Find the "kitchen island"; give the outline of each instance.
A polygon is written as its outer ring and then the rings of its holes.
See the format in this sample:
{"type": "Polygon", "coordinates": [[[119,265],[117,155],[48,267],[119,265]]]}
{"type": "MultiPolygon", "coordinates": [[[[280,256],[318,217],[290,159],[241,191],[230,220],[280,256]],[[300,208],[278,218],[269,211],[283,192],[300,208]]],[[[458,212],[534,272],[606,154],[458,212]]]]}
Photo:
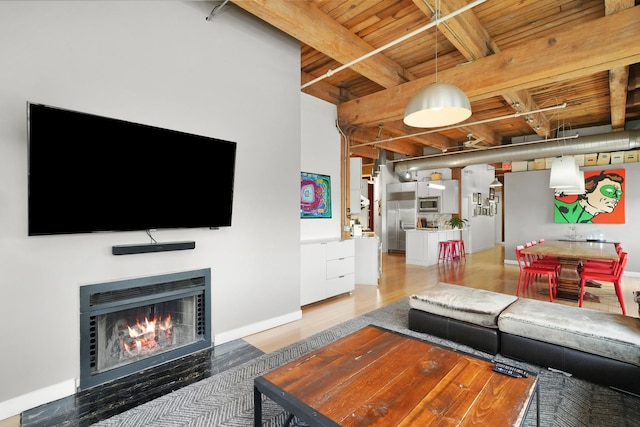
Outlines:
{"type": "Polygon", "coordinates": [[[405,263],[409,264],[427,266],[438,264],[438,258],[439,242],[448,240],[461,239],[465,240],[465,247],[469,248],[469,228],[457,229],[421,229],[406,230],[406,246],[405,263]]]}

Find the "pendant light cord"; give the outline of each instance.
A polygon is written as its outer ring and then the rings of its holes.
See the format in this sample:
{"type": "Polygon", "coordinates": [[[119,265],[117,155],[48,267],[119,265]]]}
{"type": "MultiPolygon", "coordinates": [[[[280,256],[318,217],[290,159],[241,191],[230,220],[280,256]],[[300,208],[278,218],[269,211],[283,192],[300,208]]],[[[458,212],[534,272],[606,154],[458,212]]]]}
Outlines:
{"type": "Polygon", "coordinates": [[[440,0],[437,0],[436,4],[435,17],[435,32],[436,30],[435,39],[435,83],[439,82],[438,81],[438,34],[439,30],[438,26],[439,26],[440,4],[440,0]]]}

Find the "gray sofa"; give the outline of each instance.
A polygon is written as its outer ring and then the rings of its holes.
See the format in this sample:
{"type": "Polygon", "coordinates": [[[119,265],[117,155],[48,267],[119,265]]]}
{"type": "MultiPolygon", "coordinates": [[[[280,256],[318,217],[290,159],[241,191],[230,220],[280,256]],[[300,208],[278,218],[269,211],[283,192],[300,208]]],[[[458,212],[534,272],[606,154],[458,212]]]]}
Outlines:
{"type": "Polygon", "coordinates": [[[499,353],[505,357],[563,371],[586,380],[640,396],[640,319],[632,317],[560,304],[528,299],[456,285],[441,283],[410,297],[409,328],[415,331],[427,333],[460,343],[494,355],[499,353]]]}

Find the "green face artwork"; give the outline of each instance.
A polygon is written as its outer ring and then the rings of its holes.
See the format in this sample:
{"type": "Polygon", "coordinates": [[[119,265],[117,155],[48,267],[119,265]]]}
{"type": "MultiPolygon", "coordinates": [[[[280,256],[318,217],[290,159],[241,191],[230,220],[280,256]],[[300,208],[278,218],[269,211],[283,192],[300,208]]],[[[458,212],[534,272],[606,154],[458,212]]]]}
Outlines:
{"type": "Polygon", "coordinates": [[[590,212],[595,215],[599,213],[611,213],[616,207],[622,196],[622,190],[620,185],[610,179],[604,179],[599,183],[597,188],[593,192],[586,194],[584,201],[590,206],[590,212]]]}
{"type": "Polygon", "coordinates": [[[606,197],[614,199],[618,201],[621,199],[622,194],[622,190],[613,185],[608,184],[610,185],[605,185],[600,188],[600,193],[606,197]]]}
{"type": "Polygon", "coordinates": [[[592,191],[587,193],[576,201],[569,203],[556,199],[555,204],[554,218],[556,223],[566,222],[567,223],[591,223],[594,216],[604,213],[610,213],[614,211],[621,200],[623,193],[620,183],[608,178],[606,178],[599,182],[596,188],[592,191]]]}

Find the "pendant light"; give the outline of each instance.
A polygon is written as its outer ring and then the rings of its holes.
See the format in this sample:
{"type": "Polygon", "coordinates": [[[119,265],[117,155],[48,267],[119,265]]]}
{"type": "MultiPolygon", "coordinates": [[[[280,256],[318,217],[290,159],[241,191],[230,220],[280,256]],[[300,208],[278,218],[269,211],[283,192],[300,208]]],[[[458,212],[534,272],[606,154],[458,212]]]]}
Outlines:
{"type": "Polygon", "coordinates": [[[585,191],[584,171],[580,171],[578,165],[576,165],[577,185],[574,187],[558,189],[564,195],[580,195],[585,194],[586,189],[585,191]]]}
{"type": "Polygon", "coordinates": [[[553,158],[551,166],[550,179],[549,187],[561,190],[574,188],[579,185],[579,169],[573,156],[562,156],[562,157],[553,158]]]}
{"type": "Polygon", "coordinates": [[[438,83],[438,21],[440,18],[440,9],[438,0],[438,5],[434,15],[436,22],[436,27],[435,78],[436,82],[417,92],[406,107],[403,121],[406,125],[425,128],[446,126],[461,122],[471,116],[471,106],[467,97],[464,92],[454,85],[445,83],[438,83]]]}
{"type": "Polygon", "coordinates": [[[499,187],[503,186],[503,184],[495,178],[494,179],[489,185],[489,187],[495,188],[493,187],[499,187]]]}

